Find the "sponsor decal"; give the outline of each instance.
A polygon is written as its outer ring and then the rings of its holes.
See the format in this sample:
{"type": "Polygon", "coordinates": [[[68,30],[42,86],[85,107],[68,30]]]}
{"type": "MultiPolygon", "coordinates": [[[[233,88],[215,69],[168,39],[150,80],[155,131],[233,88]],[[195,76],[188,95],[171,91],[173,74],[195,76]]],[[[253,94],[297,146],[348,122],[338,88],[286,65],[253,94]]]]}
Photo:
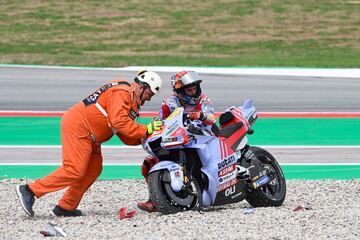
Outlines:
{"type": "Polygon", "coordinates": [[[130,111],[129,116],[132,120],[135,120],[136,119],[138,115],[136,111],[134,111],[131,107],[130,111]]]}
{"type": "Polygon", "coordinates": [[[87,98],[83,100],[84,104],[86,105],[94,103],[98,102],[97,101],[97,100],[102,93],[113,86],[113,84],[111,83],[107,83],[109,84],[106,84],[101,87],[93,93],[87,97],[87,98]]]}
{"type": "Polygon", "coordinates": [[[169,137],[167,138],[163,138],[162,141],[164,143],[174,142],[178,141],[178,137],[169,137]]]}
{"type": "Polygon", "coordinates": [[[232,165],[227,167],[223,169],[218,172],[218,177],[221,177],[226,175],[231,172],[236,170],[236,164],[234,164],[232,165]]]}
{"type": "Polygon", "coordinates": [[[167,118],[168,119],[170,119],[174,117],[174,118],[178,116],[178,114],[179,116],[181,112],[181,108],[178,108],[170,114],[167,118]]]}
{"type": "Polygon", "coordinates": [[[236,186],[237,185],[235,185],[231,186],[231,187],[226,189],[225,192],[225,196],[228,197],[228,196],[233,194],[234,192],[235,194],[236,186]]]}
{"type": "Polygon", "coordinates": [[[234,171],[224,176],[219,178],[219,182],[222,183],[228,182],[230,180],[236,177],[237,173],[238,172],[234,171]]]}
{"type": "Polygon", "coordinates": [[[241,192],[240,192],[236,194],[232,196],[231,195],[231,199],[233,199],[241,195],[243,193],[241,192]]]}
{"type": "Polygon", "coordinates": [[[237,178],[233,179],[232,180],[222,184],[217,187],[217,191],[219,192],[224,190],[224,189],[228,188],[233,185],[234,185],[239,181],[236,179],[237,178]]]}
{"type": "Polygon", "coordinates": [[[83,100],[83,102],[85,106],[96,103],[98,98],[99,98],[101,94],[110,88],[114,86],[121,85],[119,84],[124,84],[129,86],[131,85],[127,82],[123,82],[125,81],[121,82],[108,83],[104,85],[97,90],[86,98],[86,99],[83,100]]]}
{"type": "Polygon", "coordinates": [[[180,126],[179,125],[177,122],[172,123],[171,125],[167,126],[167,130],[166,134],[170,134],[171,133],[180,126]]]}
{"type": "Polygon", "coordinates": [[[229,157],[224,159],[222,162],[218,163],[218,168],[219,170],[223,168],[236,162],[236,158],[235,158],[234,154],[229,157]]]}
{"type": "Polygon", "coordinates": [[[263,185],[269,181],[271,179],[266,175],[263,176],[257,180],[253,183],[254,187],[257,188],[263,185]]]}

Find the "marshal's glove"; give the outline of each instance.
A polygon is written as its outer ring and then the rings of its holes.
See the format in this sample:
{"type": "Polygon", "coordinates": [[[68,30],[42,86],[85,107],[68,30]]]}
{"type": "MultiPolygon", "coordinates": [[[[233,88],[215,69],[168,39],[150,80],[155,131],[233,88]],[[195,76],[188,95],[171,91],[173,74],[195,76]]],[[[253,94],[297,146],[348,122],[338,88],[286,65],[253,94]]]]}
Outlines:
{"type": "Polygon", "coordinates": [[[157,119],[159,118],[155,118],[153,119],[152,119],[150,123],[147,126],[147,131],[148,135],[152,134],[154,130],[155,131],[158,131],[162,129],[163,124],[162,120],[157,119]]]}
{"type": "Polygon", "coordinates": [[[201,111],[195,111],[187,113],[189,114],[189,118],[192,120],[202,120],[202,121],[206,119],[206,115],[201,111]]]}

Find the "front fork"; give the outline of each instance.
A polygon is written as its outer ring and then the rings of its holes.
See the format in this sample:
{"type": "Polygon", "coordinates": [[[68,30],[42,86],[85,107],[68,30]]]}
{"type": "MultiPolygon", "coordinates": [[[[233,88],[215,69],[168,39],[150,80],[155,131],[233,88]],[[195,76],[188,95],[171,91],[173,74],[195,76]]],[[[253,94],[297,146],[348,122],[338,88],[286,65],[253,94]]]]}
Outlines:
{"type": "Polygon", "coordinates": [[[190,175],[186,167],[186,156],[184,152],[185,151],[180,150],[179,153],[179,162],[180,168],[183,174],[183,178],[182,180],[184,185],[182,186],[182,190],[189,194],[197,194],[197,193],[193,191],[195,190],[193,185],[191,185],[192,180],[191,182],[189,179],[190,175]]]}
{"type": "Polygon", "coordinates": [[[189,194],[195,195],[197,194],[195,190],[193,185],[192,184],[191,185],[192,181],[190,181],[188,175],[187,177],[187,172],[185,167],[184,164],[180,163],[180,168],[183,174],[183,180],[182,178],[183,184],[183,185],[181,190],[184,191],[189,194]]]}
{"type": "Polygon", "coordinates": [[[256,189],[261,187],[274,179],[274,177],[273,173],[266,168],[264,168],[261,162],[254,153],[250,150],[250,146],[246,145],[241,151],[241,156],[237,163],[239,165],[247,168],[249,172],[250,176],[250,178],[246,181],[248,186],[252,189],[256,189]]]}

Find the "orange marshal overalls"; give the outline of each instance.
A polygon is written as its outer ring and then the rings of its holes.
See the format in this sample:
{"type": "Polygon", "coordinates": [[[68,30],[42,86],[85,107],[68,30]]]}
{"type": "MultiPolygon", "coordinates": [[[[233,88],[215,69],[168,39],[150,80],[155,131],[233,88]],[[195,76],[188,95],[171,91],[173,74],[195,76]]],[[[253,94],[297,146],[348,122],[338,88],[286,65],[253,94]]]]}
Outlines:
{"type": "Polygon", "coordinates": [[[145,137],[147,132],[147,125],[137,124],[135,120],[139,110],[141,102],[135,91],[135,83],[131,84],[124,81],[117,81],[104,85],[86,99],[70,108],[63,116],[61,123],[62,165],[56,170],[45,177],[28,184],[30,188],[38,199],[48,193],[69,187],[57,204],[64,209],[71,211],[76,209],[80,202],[84,193],[90,187],[100,174],[102,170],[102,163],[101,144],[111,138],[115,133],[125,144],[132,145],[137,145],[141,143],[141,139],[145,137]]]}

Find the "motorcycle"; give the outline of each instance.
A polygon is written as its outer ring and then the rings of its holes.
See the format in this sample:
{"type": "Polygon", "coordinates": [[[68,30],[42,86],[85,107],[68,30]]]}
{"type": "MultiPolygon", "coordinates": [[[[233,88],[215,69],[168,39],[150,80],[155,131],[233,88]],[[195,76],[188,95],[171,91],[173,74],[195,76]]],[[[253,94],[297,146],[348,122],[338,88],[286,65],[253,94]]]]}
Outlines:
{"type": "Polygon", "coordinates": [[[231,107],[219,116],[220,127],[204,125],[201,121],[190,120],[183,108],[177,108],[165,119],[163,128],[159,131],[155,131],[144,140],[143,147],[148,153],[158,158],[159,162],[150,169],[148,177],[148,186],[150,198],[161,213],[170,214],[183,211],[208,209],[209,207],[239,202],[245,199],[253,207],[281,206],[284,201],[286,194],[286,181],[280,165],[270,153],[261,147],[252,146],[248,144],[247,136],[255,133],[251,127],[257,120],[256,109],[251,98],[240,107],[231,107]]]}

